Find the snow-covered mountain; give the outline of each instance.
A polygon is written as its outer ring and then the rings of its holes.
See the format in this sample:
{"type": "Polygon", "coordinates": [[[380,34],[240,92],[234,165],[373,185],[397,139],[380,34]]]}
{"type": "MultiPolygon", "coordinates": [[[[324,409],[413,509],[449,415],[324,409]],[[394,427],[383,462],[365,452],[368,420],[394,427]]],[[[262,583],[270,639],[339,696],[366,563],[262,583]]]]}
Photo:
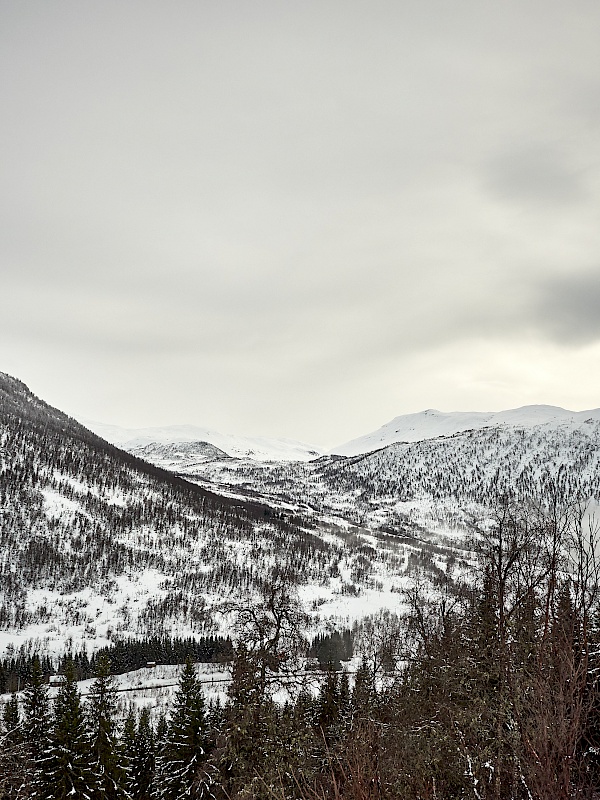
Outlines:
{"type": "Polygon", "coordinates": [[[420,529],[442,532],[462,531],[463,539],[473,516],[480,516],[502,496],[511,495],[520,503],[535,503],[551,491],[572,499],[600,498],[600,418],[593,412],[585,412],[574,419],[566,414],[531,426],[532,414],[522,414],[523,425],[502,424],[469,429],[452,435],[398,443],[364,454],[348,457],[333,455],[306,463],[261,463],[240,459],[196,459],[184,451],[164,453],[156,446],[146,447],[143,457],[218,493],[241,498],[251,498],[308,517],[328,519],[401,535],[420,529]]]}
{"type": "Polygon", "coordinates": [[[304,443],[289,439],[279,439],[264,437],[248,437],[225,434],[209,429],[191,425],[180,425],[131,429],[89,420],[81,419],[82,424],[107,441],[127,451],[133,451],[154,444],[168,445],[185,442],[190,443],[207,443],[218,448],[231,457],[250,458],[261,461],[308,461],[324,454],[324,450],[304,443]]]}
{"type": "MultiPolygon", "coordinates": [[[[71,638],[75,646],[92,650],[112,638],[148,635],[205,635],[228,623],[214,610],[226,599],[246,600],[279,575],[295,585],[310,611],[322,620],[334,617],[344,623],[396,602],[398,588],[408,580],[408,554],[421,546],[394,541],[379,550],[377,536],[350,525],[340,525],[256,501],[210,491],[111,445],[68,416],[38,399],[18,380],[0,372],[0,651],[10,643],[40,650],[62,650],[71,638]]],[[[211,463],[216,455],[226,462],[243,463],[206,444],[194,456],[198,463],[211,463]]],[[[264,462],[247,459],[245,463],[261,466],[264,462]]]]}
{"type": "Polygon", "coordinates": [[[475,412],[444,413],[431,410],[398,418],[374,433],[336,449],[359,450],[354,456],[328,455],[305,463],[262,461],[246,458],[232,458],[198,443],[148,444],[131,448],[130,452],[162,468],[169,470],[221,495],[258,501],[301,516],[405,535],[417,529],[436,531],[467,530],[471,518],[493,504],[497,495],[508,492],[523,502],[532,502],[560,478],[562,491],[583,497],[600,496],[600,409],[575,412],[551,406],[537,405],[493,413],[475,412]],[[384,444],[398,437],[401,441],[384,444]]]}
{"type": "Polygon", "coordinates": [[[370,452],[400,442],[416,442],[443,436],[450,436],[468,430],[477,430],[488,427],[529,428],[540,425],[557,426],[568,424],[571,428],[580,426],[588,420],[600,421],[600,409],[576,412],[549,405],[530,405],[498,412],[443,412],[431,409],[416,413],[398,416],[377,430],[333,448],[330,453],[339,455],[352,456],[370,452]]]}

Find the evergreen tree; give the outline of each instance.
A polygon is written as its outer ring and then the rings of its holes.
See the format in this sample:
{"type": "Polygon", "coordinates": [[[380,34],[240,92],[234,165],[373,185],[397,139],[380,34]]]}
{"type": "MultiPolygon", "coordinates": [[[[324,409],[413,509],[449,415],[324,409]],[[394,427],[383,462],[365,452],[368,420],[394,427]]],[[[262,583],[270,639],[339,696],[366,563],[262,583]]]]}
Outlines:
{"type": "Polygon", "coordinates": [[[5,741],[11,746],[20,744],[23,740],[23,732],[21,726],[21,719],[17,693],[13,693],[4,707],[3,712],[3,722],[5,737],[5,741]]]}
{"type": "Polygon", "coordinates": [[[39,660],[36,656],[33,662],[31,676],[27,687],[24,692],[23,702],[24,714],[23,733],[27,751],[28,768],[31,796],[36,797],[42,793],[44,780],[42,764],[48,754],[50,743],[51,719],[47,684],[45,682],[39,660]]]}
{"type": "Polygon", "coordinates": [[[132,768],[135,755],[135,749],[137,733],[136,726],[136,712],[134,704],[131,703],[126,717],[124,721],[120,741],[120,746],[125,773],[125,788],[127,793],[131,796],[131,784],[132,768]]]}
{"type": "Polygon", "coordinates": [[[181,673],[173,711],[169,721],[163,756],[161,760],[161,781],[160,792],[163,800],[178,800],[197,796],[199,766],[205,758],[205,749],[207,737],[207,727],[204,696],[192,660],[188,658],[181,673]]]}
{"type": "Polygon", "coordinates": [[[33,662],[31,674],[28,685],[23,694],[23,703],[24,715],[23,734],[26,741],[32,746],[43,747],[47,744],[50,733],[51,721],[48,693],[48,688],[43,675],[39,659],[36,657],[33,662]]]}
{"type": "Polygon", "coordinates": [[[218,695],[216,699],[209,702],[207,714],[207,723],[213,737],[217,735],[222,729],[225,723],[225,716],[223,706],[218,695]]]}
{"type": "Polygon", "coordinates": [[[164,712],[161,712],[158,716],[156,723],[155,730],[155,737],[157,745],[163,746],[166,741],[168,732],[168,724],[166,716],[164,712]]]}
{"type": "Polygon", "coordinates": [[[268,740],[271,734],[272,701],[266,697],[261,683],[260,670],[256,670],[256,662],[252,655],[242,643],[235,648],[232,669],[232,679],[228,689],[229,698],[225,708],[224,747],[219,748],[217,761],[218,781],[222,787],[224,797],[234,796],[243,791],[261,775],[265,774],[265,756],[269,748],[268,740]]]}
{"type": "Polygon", "coordinates": [[[0,739],[0,797],[4,800],[16,800],[27,796],[26,766],[26,754],[17,695],[13,693],[9,700],[4,706],[2,715],[3,723],[3,730],[0,739]]]}
{"type": "Polygon", "coordinates": [[[140,714],[137,732],[134,726],[134,736],[133,745],[129,751],[128,778],[127,784],[128,792],[132,800],[149,800],[153,793],[155,770],[155,758],[156,752],[155,737],[148,708],[143,708],[140,714]]]}
{"type": "Polygon", "coordinates": [[[348,718],[351,706],[351,693],[348,673],[344,669],[339,681],[339,706],[340,716],[345,720],[348,718]]]}
{"type": "Polygon", "coordinates": [[[99,782],[99,799],[104,800],[117,800],[122,797],[125,774],[121,761],[116,731],[117,696],[110,669],[110,662],[105,655],[96,660],[96,678],[90,690],[88,709],[91,739],[91,749],[95,772],[97,773],[99,782]]]}
{"type": "Polygon", "coordinates": [[[374,703],[376,696],[373,673],[364,658],[356,672],[351,703],[353,718],[360,718],[368,715],[374,703]]]}
{"type": "Polygon", "coordinates": [[[91,764],[92,756],[89,737],[81,704],[81,698],[76,684],[74,664],[69,659],[65,665],[65,681],[60,688],[54,703],[54,723],[50,738],[50,748],[40,764],[43,777],[37,795],[43,800],[92,800],[97,797],[100,789],[98,778],[91,764]]]}
{"type": "Polygon", "coordinates": [[[338,677],[332,665],[330,663],[324,681],[320,689],[319,696],[317,702],[317,725],[327,739],[333,725],[337,722],[339,715],[339,704],[340,698],[338,677]]]}

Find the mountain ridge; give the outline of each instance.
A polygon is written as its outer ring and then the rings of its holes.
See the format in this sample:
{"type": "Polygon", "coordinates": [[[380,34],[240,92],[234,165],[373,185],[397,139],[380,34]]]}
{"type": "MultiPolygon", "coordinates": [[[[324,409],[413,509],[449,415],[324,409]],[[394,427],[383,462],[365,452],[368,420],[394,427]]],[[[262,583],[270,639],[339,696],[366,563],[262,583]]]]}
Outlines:
{"type": "Polygon", "coordinates": [[[140,428],[126,428],[95,421],[82,419],[81,423],[101,437],[124,450],[131,451],[153,444],[168,445],[178,443],[205,443],[216,447],[232,457],[248,457],[260,461],[270,460],[277,461],[286,461],[290,460],[305,461],[320,457],[326,452],[320,448],[295,440],[264,437],[236,436],[193,425],[176,425],[140,428]]]}
{"type": "Polygon", "coordinates": [[[352,456],[374,451],[397,443],[406,442],[411,443],[488,427],[504,426],[516,428],[529,428],[541,425],[558,425],[566,423],[583,424],[588,419],[600,421],[600,408],[580,411],[573,411],[552,405],[536,404],[494,412],[442,412],[434,409],[398,416],[374,431],[332,448],[328,454],[335,455],[352,456]]]}
{"type": "Polygon", "coordinates": [[[129,428],[81,419],[82,424],[112,444],[142,457],[145,448],[186,443],[191,446],[212,445],[232,458],[249,458],[256,461],[310,461],[326,455],[353,456],[372,452],[400,442],[411,443],[489,427],[529,428],[544,425],[584,424],[587,420],[600,421],[600,408],[576,411],[546,404],[534,404],[494,412],[464,411],[445,412],[430,408],[422,411],[398,416],[376,430],[353,439],[327,450],[295,440],[258,437],[236,436],[192,425],[180,425],[140,428],[129,428]]]}
{"type": "MultiPolygon", "coordinates": [[[[282,577],[296,588],[316,614],[362,617],[367,607],[389,606],[404,575],[406,560],[402,544],[376,553],[370,534],[295,514],[293,509],[276,508],[256,497],[214,491],[216,486],[204,486],[109,444],[70,417],[35,397],[21,381],[0,375],[0,649],[14,643],[40,651],[64,650],[68,640],[92,649],[106,644],[114,636],[124,638],[145,635],[207,635],[228,624],[217,611],[225,598],[247,601],[272,581],[282,577]]],[[[223,457],[221,451],[201,448],[201,459],[223,457]]]]}

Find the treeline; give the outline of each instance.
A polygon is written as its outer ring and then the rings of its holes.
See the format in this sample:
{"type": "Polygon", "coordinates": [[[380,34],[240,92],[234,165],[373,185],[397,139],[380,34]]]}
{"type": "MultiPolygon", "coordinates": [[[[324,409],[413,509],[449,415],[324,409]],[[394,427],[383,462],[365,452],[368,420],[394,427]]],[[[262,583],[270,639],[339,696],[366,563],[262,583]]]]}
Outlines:
{"type": "Polygon", "coordinates": [[[64,674],[69,662],[77,680],[84,680],[95,676],[98,662],[104,659],[108,662],[112,675],[121,674],[144,667],[149,663],[172,665],[183,664],[188,657],[195,662],[205,662],[230,661],[234,652],[230,638],[214,636],[193,638],[149,637],[135,640],[131,639],[116,641],[106,647],[100,648],[90,656],[86,650],[72,650],[55,659],[46,655],[28,654],[22,651],[5,656],[0,662],[0,694],[18,691],[26,686],[33,673],[36,661],[46,682],[51,675],[64,674]]]}
{"type": "Polygon", "coordinates": [[[341,632],[335,631],[325,634],[321,634],[314,637],[308,650],[308,657],[316,659],[321,669],[330,667],[336,670],[340,670],[342,666],[341,662],[347,662],[351,660],[354,652],[352,631],[346,629],[341,632]]]}
{"type": "Polygon", "coordinates": [[[91,678],[99,659],[107,658],[113,674],[120,674],[146,666],[148,662],[159,664],[174,665],[183,663],[188,659],[197,662],[211,663],[221,661],[230,661],[233,656],[233,646],[230,638],[226,637],[210,636],[211,637],[187,638],[153,637],[145,639],[116,641],[108,647],[99,649],[90,660],[91,678]]]}

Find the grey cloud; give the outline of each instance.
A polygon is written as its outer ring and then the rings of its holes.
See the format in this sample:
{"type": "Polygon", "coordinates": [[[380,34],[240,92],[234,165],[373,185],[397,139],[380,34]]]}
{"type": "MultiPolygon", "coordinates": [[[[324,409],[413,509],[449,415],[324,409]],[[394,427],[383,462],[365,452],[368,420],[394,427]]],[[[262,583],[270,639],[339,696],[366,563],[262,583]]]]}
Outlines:
{"type": "Polygon", "coordinates": [[[494,159],[486,166],[485,184],[493,194],[503,200],[538,204],[543,206],[566,205],[580,202],[586,198],[587,192],[584,173],[570,166],[567,159],[560,149],[543,144],[533,144],[524,148],[520,147],[507,151],[494,159]]]}
{"type": "Polygon", "coordinates": [[[542,284],[532,310],[533,322],[548,336],[554,341],[574,346],[585,345],[600,341],[600,267],[597,271],[554,278],[542,284]]]}

